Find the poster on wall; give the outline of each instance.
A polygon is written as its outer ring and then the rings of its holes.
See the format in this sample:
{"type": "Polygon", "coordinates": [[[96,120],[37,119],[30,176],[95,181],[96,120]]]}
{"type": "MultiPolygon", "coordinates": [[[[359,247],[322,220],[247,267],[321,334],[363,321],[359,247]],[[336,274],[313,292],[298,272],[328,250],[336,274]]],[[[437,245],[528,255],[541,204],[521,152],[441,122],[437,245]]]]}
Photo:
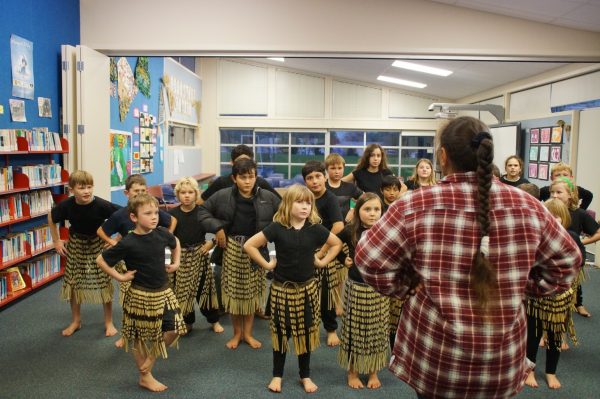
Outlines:
{"type": "Polygon", "coordinates": [[[558,126],[552,128],[551,141],[551,143],[558,143],[562,144],[563,136],[563,131],[562,127],[558,126]]]}
{"type": "Polygon", "coordinates": [[[13,122],[26,122],[25,102],[23,100],[9,99],[9,104],[11,116],[13,122]]]}
{"type": "Polygon", "coordinates": [[[546,144],[550,143],[551,134],[551,130],[548,126],[548,128],[542,128],[540,132],[540,143],[546,144]]]}
{"type": "Polygon", "coordinates": [[[530,148],[529,157],[529,161],[538,161],[538,154],[539,146],[534,146],[533,144],[530,148]]]}
{"type": "Polygon", "coordinates": [[[539,142],[539,129],[535,128],[530,130],[530,143],[533,144],[538,144],[539,142]]]}
{"type": "Polygon", "coordinates": [[[154,171],[154,158],[156,150],[156,129],[154,126],[155,120],[154,116],[146,112],[139,112],[139,173],[150,173],[154,171]]]}
{"type": "Polygon", "coordinates": [[[34,98],[34,78],[33,55],[33,42],[12,34],[10,40],[12,75],[12,96],[33,100],[34,98]]]}
{"type": "Polygon", "coordinates": [[[563,146],[552,146],[550,152],[550,162],[556,163],[561,161],[562,147],[563,146]]]}
{"type": "Polygon", "coordinates": [[[550,146],[540,146],[539,149],[539,159],[537,159],[541,162],[548,162],[549,160],[549,158],[550,146]]]}
{"type": "Polygon", "coordinates": [[[133,165],[132,158],[132,138],[130,132],[111,130],[110,133],[110,169],[110,177],[111,191],[121,190],[125,188],[125,182],[128,176],[132,174],[133,165]]]}
{"type": "Polygon", "coordinates": [[[531,178],[537,178],[538,172],[538,165],[535,163],[531,163],[530,165],[529,163],[528,173],[528,177],[531,178]]]}
{"type": "Polygon", "coordinates": [[[545,163],[540,163],[538,166],[538,179],[543,180],[548,180],[549,165],[545,163]]]}

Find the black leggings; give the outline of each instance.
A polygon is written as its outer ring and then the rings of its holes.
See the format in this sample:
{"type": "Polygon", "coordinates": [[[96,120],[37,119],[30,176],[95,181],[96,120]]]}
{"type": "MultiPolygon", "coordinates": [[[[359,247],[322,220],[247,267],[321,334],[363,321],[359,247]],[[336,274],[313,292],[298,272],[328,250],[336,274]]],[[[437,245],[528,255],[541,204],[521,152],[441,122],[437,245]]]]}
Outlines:
{"type": "MultiPolygon", "coordinates": [[[[200,309],[202,315],[206,318],[208,323],[213,324],[219,321],[219,309],[200,309]]],[[[202,291],[205,283],[207,273],[204,273],[199,285],[196,295],[196,302],[199,303],[202,291]]],[[[187,324],[194,324],[196,318],[194,309],[193,311],[184,316],[184,322],[187,324]]],[[[217,290],[217,294],[220,290],[220,285],[217,290]]]]}
{"type": "MultiPolygon", "coordinates": [[[[284,352],[273,350],[273,377],[283,377],[286,356],[286,352],[284,352]]],[[[306,378],[310,378],[310,352],[298,355],[299,374],[301,379],[306,378]]],[[[284,339],[282,334],[278,334],[278,339],[282,347],[283,344],[283,339],[284,339]]],[[[291,336],[291,332],[288,327],[286,334],[289,338],[291,336]]],[[[308,349],[308,341],[309,339],[307,334],[306,345],[308,349]]],[[[289,348],[291,351],[292,349],[290,346],[289,348]]]]}
{"type": "Polygon", "coordinates": [[[329,288],[327,278],[327,273],[323,273],[323,276],[320,283],[321,285],[321,299],[320,303],[321,311],[321,318],[324,327],[327,332],[334,332],[338,329],[338,324],[336,318],[336,314],[335,310],[329,309],[329,288]]]}
{"type": "MultiPolygon", "coordinates": [[[[531,361],[535,363],[539,346],[539,344],[544,332],[542,321],[528,315],[527,318],[527,358],[531,361]]],[[[555,334],[551,331],[546,331],[547,335],[546,344],[547,351],[546,360],[546,374],[556,374],[557,365],[560,357],[560,352],[555,339],[555,334]]]]}
{"type": "Polygon", "coordinates": [[[575,305],[576,307],[583,306],[583,297],[581,284],[579,284],[577,288],[576,297],[576,303],[575,305]]]}

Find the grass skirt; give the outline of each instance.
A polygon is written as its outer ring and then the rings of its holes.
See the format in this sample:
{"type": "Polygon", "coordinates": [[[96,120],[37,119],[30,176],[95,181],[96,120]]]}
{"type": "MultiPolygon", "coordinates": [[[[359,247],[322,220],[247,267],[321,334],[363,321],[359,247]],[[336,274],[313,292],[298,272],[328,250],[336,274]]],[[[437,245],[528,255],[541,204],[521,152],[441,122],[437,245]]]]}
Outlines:
{"type": "Polygon", "coordinates": [[[338,270],[338,266],[340,263],[335,259],[323,268],[316,268],[315,274],[321,295],[321,301],[327,301],[327,305],[326,309],[333,310],[341,303],[340,284],[340,277],[343,273],[338,270]]]}
{"type": "MultiPolygon", "coordinates": [[[[131,281],[126,281],[128,282],[119,282],[119,302],[122,307],[124,299],[126,293],[129,289],[131,285],[131,281]]],[[[116,271],[120,273],[121,274],[125,274],[127,270],[126,265],[124,261],[119,261],[114,267],[116,271]]]]}
{"type": "Polygon", "coordinates": [[[60,295],[61,299],[68,301],[73,301],[79,304],[85,303],[102,304],[107,303],[112,301],[114,288],[111,277],[100,269],[96,262],[96,259],[103,249],[104,241],[97,236],[88,236],[72,233],[66,245],[67,253],[67,257],[65,271],[60,295]]]}
{"type": "Polygon", "coordinates": [[[553,332],[554,334],[556,347],[560,349],[564,334],[567,333],[575,345],[577,341],[574,325],[571,314],[574,307],[575,295],[577,286],[575,285],[565,292],[550,297],[536,298],[527,297],[526,308],[527,315],[541,321],[544,330],[553,332]]]}
{"type": "Polygon", "coordinates": [[[404,300],[394,297],[389,297],[390,302],[389,307],[390,312],[389,315],[389,329],[390,333],[395,333],[397,330],[404,300]]]}
{"type": "Polygon", "coordinates": [[[338,356],[338,362],[342,368],[364,374],[375,372],[380,370],[388,365],[390,357],[389,338],[389,298],[377,293],[370,286],[348,279],[345,284],[344,297],[344,315],[342,319],[342,326],[338,356]]]}
{"type": "Polygon", "coordinates": [[[283,283],[272,281],[270,292],[270,306],[271,314],[270,325],[273,347],[274,351],[288,352],[289,348],[288,339],[292,338],[296,355],[314,351],[320,344],[319,326],[320,322],[320,309],[318,283],[314,280],[309,280],[308,282],[302,283],[287,282],[283,283]],[[286,329],[291,331],[291,337],[286,336],[286,329]],[[278,340],[283,335],[282,342],[278,340]]]}
{"type": "Polygon", "coordinates": [[[167,358],[166,346],[163,337],[162,325],[164,312],[167,309],[175,312],[175,331],[180,335],[187,333],[176,297],[170,287],[162,288],[154,290],[132,285],[125,295],[123,307],[123,318],[122,335],[124,339],[124,348],[126,352],[131,348],[136,348],[135,343],[139,342],[144,355],[167,358]]]}
{"type": "Polygon", "coordinates": [[[251,267],[251,262],[249,257],[243,250],[242,245],[231,237],[227,237],[227,245],[223,254],[222,277],[221,287],[222,295],[222,300],[225,311],[233,315],[250,315],[254,314],[256,310],[261,308],[264,301],[266,286],[264,275],[262,268],[255,270],[251,267]]]}

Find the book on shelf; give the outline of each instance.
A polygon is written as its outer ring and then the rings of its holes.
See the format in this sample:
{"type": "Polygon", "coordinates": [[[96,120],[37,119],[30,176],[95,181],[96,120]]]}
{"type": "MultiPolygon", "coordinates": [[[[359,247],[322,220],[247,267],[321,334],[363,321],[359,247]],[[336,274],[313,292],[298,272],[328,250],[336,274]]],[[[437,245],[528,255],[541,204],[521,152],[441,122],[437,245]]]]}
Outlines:
{"type": "Polygon", "coordinates": [[[52,194],[50,190],[40,190],[38,191],[34,191],[27,193],[21,194],[22,202],[28,204],[30,209],[30,214],[35,215],[49,212],[52,208],[54,204],[54,200],[52,194]]]}
{"type": "Polygon", "coordinates": [[[9,292],[13,292],[27,288],[25,282],[18,267],[13,267],[1,272],[0,273],[6,277],[7,283],[7,289],[9,292]]]}
{"type": "Polygon", "coordinates": [[[27,176],[29,180],[29,187],[36,187],[60,183],[61,181],[61,176],[62,166],[59,164],[50,163],[52,164],[40,164],[36,165],[14,166],[14,172],[18,172],[27,176]]]}
{"type": "Polygon", "coordinates": [[[13,170],[13,166],[9,165],[4,167],[0,168],[0,191],[8,191],[14,189],[13,170]]]}
{"type": "Polygon", "coordinates": [[[27,236],[25,232],[19,232],[10,234],[0,240],[0,244],[2,252],[2,263],[7,263],[15,259],[23,257],[27,254],[25,244],[27,240],[27,236]]]}
{"type": "Polygon", "coordinates": [[[30,246],[32,253],[44,250],[52,246],[52,237],[50,231],[49,225],[40,225],[25,233],[27,234],[26,239],[30,246]]]}
{"type": "Polygon", "coordinates": [[[0,276],[0,301],[6,298],[8,293],[7,288],[7,279],[5,276],[1,275],[0,276]]]}
{"type": "Polygon", "coordinates": [[[12,196],[6,197],[0,197],[0,223],[9,222],[7,221],[18,219],[23,217],[23,212],[22,199],[21,195],[17,194],[12,196]]]}
{"type": "Polygon", "coordinates": [[[20,267],[23,274],[27,274],[32,280],[32,285],[36,285],[42,280],[60,272],[61,271],[60,262],[60,257],[57,253],[53,252],[22,264],[20,267]]]}

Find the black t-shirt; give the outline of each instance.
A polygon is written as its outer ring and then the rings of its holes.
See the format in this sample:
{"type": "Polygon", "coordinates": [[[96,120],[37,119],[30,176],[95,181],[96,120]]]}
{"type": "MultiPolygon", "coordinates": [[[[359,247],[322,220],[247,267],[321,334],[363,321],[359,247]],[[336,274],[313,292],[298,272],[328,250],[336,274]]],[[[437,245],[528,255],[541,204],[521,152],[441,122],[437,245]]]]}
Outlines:
{"type": "MultiPolygon", "coordinates": [[[[343,227],[345,228],[336,235],[343,243],[347,244],[349,252],[349,257],[354,260],[355,252],[355,247],[352,242],[351,226],[347,226],[343,227]]],[[[348,270],[348,278],[360,283],[365,283],[357,267],[353,264],[348,270]]],[[[340,251],[337,257],[338,261],[343,265],[345,265],[345,260],[346,256],[344,251],[340,251]]],[[[362,226],[359,232],[359,238],[365,230],[362,226]]]]}
{"type": "MultiPolygon", "coordinates": [[[[118,232],[123,237],[124,237],[135,228],[135,224],[131,219],[128,207],[123,207],[115,212],[106,220],[102,226],[102,229],[109,237],[118,232]]],[[[163,210],[159,209],[159,218],[158,225],[167,228],[171,225],[171,216],[163,210]]]]}
{"type": "Polygon", "coordinates": [[[174,234],[179,240],[182,247],[195,246],[204,242],[206,233],[202,228],[201,224],[198,221],[198,216],[199,206],[195,206],[191,211],[185,212],[179,207],[173,208],[169,210],[169,213],[176,218],[177,223],[174,234]]]}
{"type": "Polygon", "coordinates": [[[114,246],[104,251],[102,256],[106,263],[112,267],[121,260],[125,261],[128,270],[136,270],[133,281],[134,284],[151,289],[156,289],[164,287],[168,282],[168,278],[165,266],[165,247],[176,248],[176,237],[163,227],[159,227],[147,234],[140,235],[132,232],[126,236],[114,246]]]}
{"type": "Polygon", "coordinates": [[[326,185],[327,190],[331,192],[338,198],[338,202],[341,210],[342,217],[345,218],[350,208],[350,199],[357,199],[364,193],[356,185],[348,182],[340,181],[340,187],[331,187],[327,180],[326,185]]]}
{"type": "Polygon", "coordinates": [[[522,184],[526,183],[530,183],[527,179],[521,176],[517,181],[514,181],[514,182],[507,179],[506,180],[506,175],[505,175],[501,177],[500,178],[499,180],[504,183],[510,185],[514,187],[517,187],[522,184]]]}
{"type": "Polygon", "coordinates": [[[392,172],[388,169],[383,169],[379,171],[374,173],[370,172],[366,169],[360,169],[352,172],[357,186],[364,192],[372,192],[382,196],[381,189],[382,181],[383,177],[388,175],[392,175],[392,172]]]}
{"type": "Polygon", "coordinates": [[[229,231],[229,235],[251,236],[255,234],[257,225],[256,218],[256,211],[254,207],[254,202],[253,198],[246,198],[241,195],[236,195],[236,204],[235,217],[234,217],[229,231]]]}
{"type": "Polygon", "coordinates": [[[328,190],[327,189],[323,195],[320,198],[316,199],[316,205],[318,213],[322,220],[322,224],[327,230],[331,230],[332,227],[335,222],[343,222],[343,217],[339,205],[337,197],[333,193],[328,190]]]}
{"type": "MultiPolygon", "coordinates": [[[[581,199],[580,208],[587,210],[593,199],[593,193],[583,187],[577,186],[579,199],[581,199]]],[[[540,200],[543,202],[550,198],[550,186],[545,186],[540,189],[540,200]]]]}
{"type": "Polygon", "coordinates": [[[82,234],[90,236],[97,236],[97,230],[102,224],[108,218],[121,207],[99,197],[95,196],[89,204],[81,205],[76,203],[75,197],[71,196],[57,204],[51,211],[52,222],[56,223],[63,222],[67,220],[70,222],[69,232],[82,234]]]}
{"type": "MultiPolygon", "coordinates": [[[[231,173],[230,175],[218,177],[206,190],[202,192],[201,197],[204,200],[206,200],[215,193],[221,189],[230,187],[234,185],[231,173]]],[[[257,176],[256,185],[261,188],[273,192],[278,198],[282,198],[277,192],[263,177],[257,176]]]]}
{"type": "Polygon", "coordinates": [[[578,207],[577,209],[569,211],[571,218],[571,224],[568,229],[580,236],[583,233],[590,236],[594,235],[598,230],[600,226],[586,211],[578,207]]]}
{"type": "Polygon", "coordinates": [[[315,270],[314,261],[314,255],[316,250],[325,244],[330,234],[328,230],[320,224],[311,224],[307,221],[301,229],[287,228],[277,222],[273,222],[262,231],[269,242],[274,242],[277,256],[277,262],[274,272],[274,280],[280,282],[290,281],[299,283],[305,282],[314,277],[315,270]]]}

